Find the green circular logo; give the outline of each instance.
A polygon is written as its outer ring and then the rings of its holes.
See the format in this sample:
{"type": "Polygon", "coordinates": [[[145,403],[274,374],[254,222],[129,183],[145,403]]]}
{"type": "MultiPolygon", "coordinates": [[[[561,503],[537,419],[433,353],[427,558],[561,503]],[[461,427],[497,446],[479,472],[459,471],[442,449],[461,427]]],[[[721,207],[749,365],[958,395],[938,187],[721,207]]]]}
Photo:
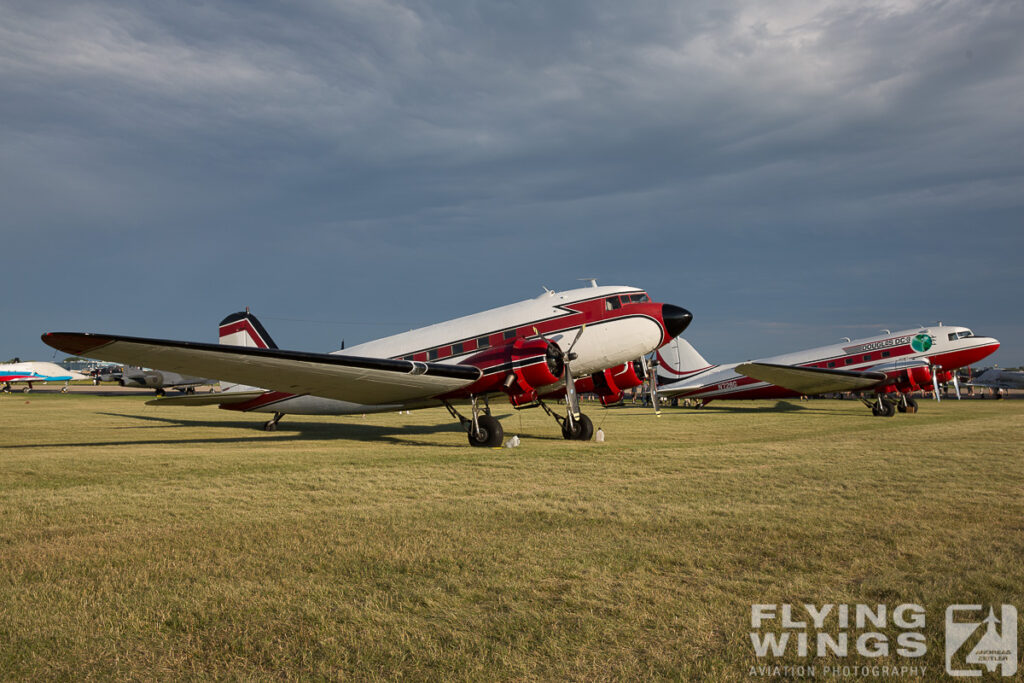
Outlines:
{"type": "Polygon", "coordinates": [[[926,352],[932,347],[932,340],[930,335],[922,333],[916,335],[911,341],[912,349],[917,352],[926,352]]]}

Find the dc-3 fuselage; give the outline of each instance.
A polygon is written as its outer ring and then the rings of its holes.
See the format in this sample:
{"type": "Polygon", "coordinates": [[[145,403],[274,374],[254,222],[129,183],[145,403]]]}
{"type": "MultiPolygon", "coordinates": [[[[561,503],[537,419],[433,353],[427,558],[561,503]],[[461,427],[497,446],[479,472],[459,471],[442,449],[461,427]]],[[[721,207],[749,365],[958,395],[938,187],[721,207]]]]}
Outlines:
{"type": "Polygon", "coordinates": [[[278,350],[263,326],[249,312],[233,314],[221,321],[219,345],[82,333],[47,333],[42,340],[56,348],[103,360],[144,365],[177,372],[220,378],[223,389],[221,393],[163,399],[157,403],[185,405],[217,404],[226,409],[276,413],[266,428],[273,429],[282,414],[344,414],[393,411],[444,404],[467,427],[473,445],[493,445],[501,430],[485,405],[486,420],[478,415],[477,398],[501,392],[517,407],[543,406],[543,397],[567,394],[566,418],[557,417],[566,438],[588,438],[592,425],[579,412],[576,391],[594,391],[609,401],[644,380],[641,358],[683,331],[693,316],[678,306],[652,302],[641,288],[618,286],[593,286],[561,292],[545,291],[540,297],[361,344],[328,354],[278,350]],[[459,416],[451,404],[468,401],[474,407],[472,420],[459,416]]]}
{"type": "MultiPolygon", "coordinates": [[[[998,349],[999,343],[995,338],[975,336],[967,327],[937,325],[899,331],[757,360],[723,365],[709,364],[683,339],[674,340],[659,351],[658,391],[663,396],[695,399],[703,403],[716,399],[772,399],[845,391],[868,392],[878,395],[879,414],[893,414],[882,405],[881,395],[900,397],[919,389],[932,390],[940,383],[956,379],[953,370],[979,361],[998,349]]],[[[905,409],[908,401],[903,397],[900,408],[905,409]]]]}

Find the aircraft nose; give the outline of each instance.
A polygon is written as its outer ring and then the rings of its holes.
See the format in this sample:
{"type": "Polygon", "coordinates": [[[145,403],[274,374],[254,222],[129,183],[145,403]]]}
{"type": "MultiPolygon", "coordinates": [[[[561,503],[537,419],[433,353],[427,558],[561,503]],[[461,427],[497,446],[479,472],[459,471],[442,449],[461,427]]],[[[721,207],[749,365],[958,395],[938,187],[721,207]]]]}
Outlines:
{"type": "Polygon", "coordinates": [[[671,338],[677,337],[685,330],[692,320],[692,314],[686,309],[670,304],[662,304],[662,318],[667,335],[671,338]]]}

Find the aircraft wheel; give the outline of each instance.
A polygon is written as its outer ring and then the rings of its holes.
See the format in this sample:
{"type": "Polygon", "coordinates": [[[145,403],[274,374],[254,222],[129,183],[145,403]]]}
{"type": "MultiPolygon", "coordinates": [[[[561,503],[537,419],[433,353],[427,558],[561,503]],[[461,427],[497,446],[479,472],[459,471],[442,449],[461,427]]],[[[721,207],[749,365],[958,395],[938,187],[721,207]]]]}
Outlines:
{"type": "Polygon", "coordinates": [[[471,427],[468,434],[468,439],[471,446],[478,447],[497,447],[501,446],[503,437],[503,430],[499,421],[493,417],[488,415],[479,415],[477,419],[479,430],[475,435],[471,427]]]}
{"type": "Polygon", "coordinates": [[[916,413],[918,409],[918,404],[915,398],[908,397],[907,402],[906,413],[916,413]]]}
{"type": "Polygon", "coordinates": [[[589,417],[581,413],[579,419],[574,421],[571,428],[568,421],[564,422],[562,428],[563,437],[568,440],[577,440],[588,441],[592,438],[594,430],[592,422],[589,417]]]}
{"type": "Polygon", "coordinates": [[[881,415],[888,417],[893,417],[896,413],[896,407],[891,403],[883,400],[883,405],[881,415]]]}
{"type": "Polygon", "coordinates": [[[69,389],[67,386],[60,388],[60,392],[64,394],[68,393],[69,389]]]}
{"type": "Polygon", "coordinates": [[[271,432],[276,431],[277,427],[277,422],[274,420],[270,420],[264,424],[264,431],[271,432]]]}
{"type": "Polygon", "coordinates": [[[897,404],[896,409],[899,413],[904,413],[908,412],[908,406],[904,405],[902,401],[901,402],[897,404]]]}
{"type": "Polygon", "coordinates": [[[31,387],[29,386],[27,386],[22,389],[23,394],[24,393],[28,393],[31,391],[31,387]]]}
{"type": "Polygon", "coordinates": [[[883,414],[882,409],[878,403],[874,403],[871,408],[872,414],[875,416],[880,416],[883,414]]]}

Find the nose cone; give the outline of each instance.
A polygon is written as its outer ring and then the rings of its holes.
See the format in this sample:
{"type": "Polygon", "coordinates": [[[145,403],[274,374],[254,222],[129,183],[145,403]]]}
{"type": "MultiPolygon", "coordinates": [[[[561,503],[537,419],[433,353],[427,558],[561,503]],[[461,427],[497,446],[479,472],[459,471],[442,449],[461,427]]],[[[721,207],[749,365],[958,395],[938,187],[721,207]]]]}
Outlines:
{"type": "Polygon", "coordinates": [[[687,310],[677,306],[669,304],[662,304],[662,316],[666,332],[669,338],[673,338],[679,335],[685,330],[692,320],[692,314],[687,310]]]}

